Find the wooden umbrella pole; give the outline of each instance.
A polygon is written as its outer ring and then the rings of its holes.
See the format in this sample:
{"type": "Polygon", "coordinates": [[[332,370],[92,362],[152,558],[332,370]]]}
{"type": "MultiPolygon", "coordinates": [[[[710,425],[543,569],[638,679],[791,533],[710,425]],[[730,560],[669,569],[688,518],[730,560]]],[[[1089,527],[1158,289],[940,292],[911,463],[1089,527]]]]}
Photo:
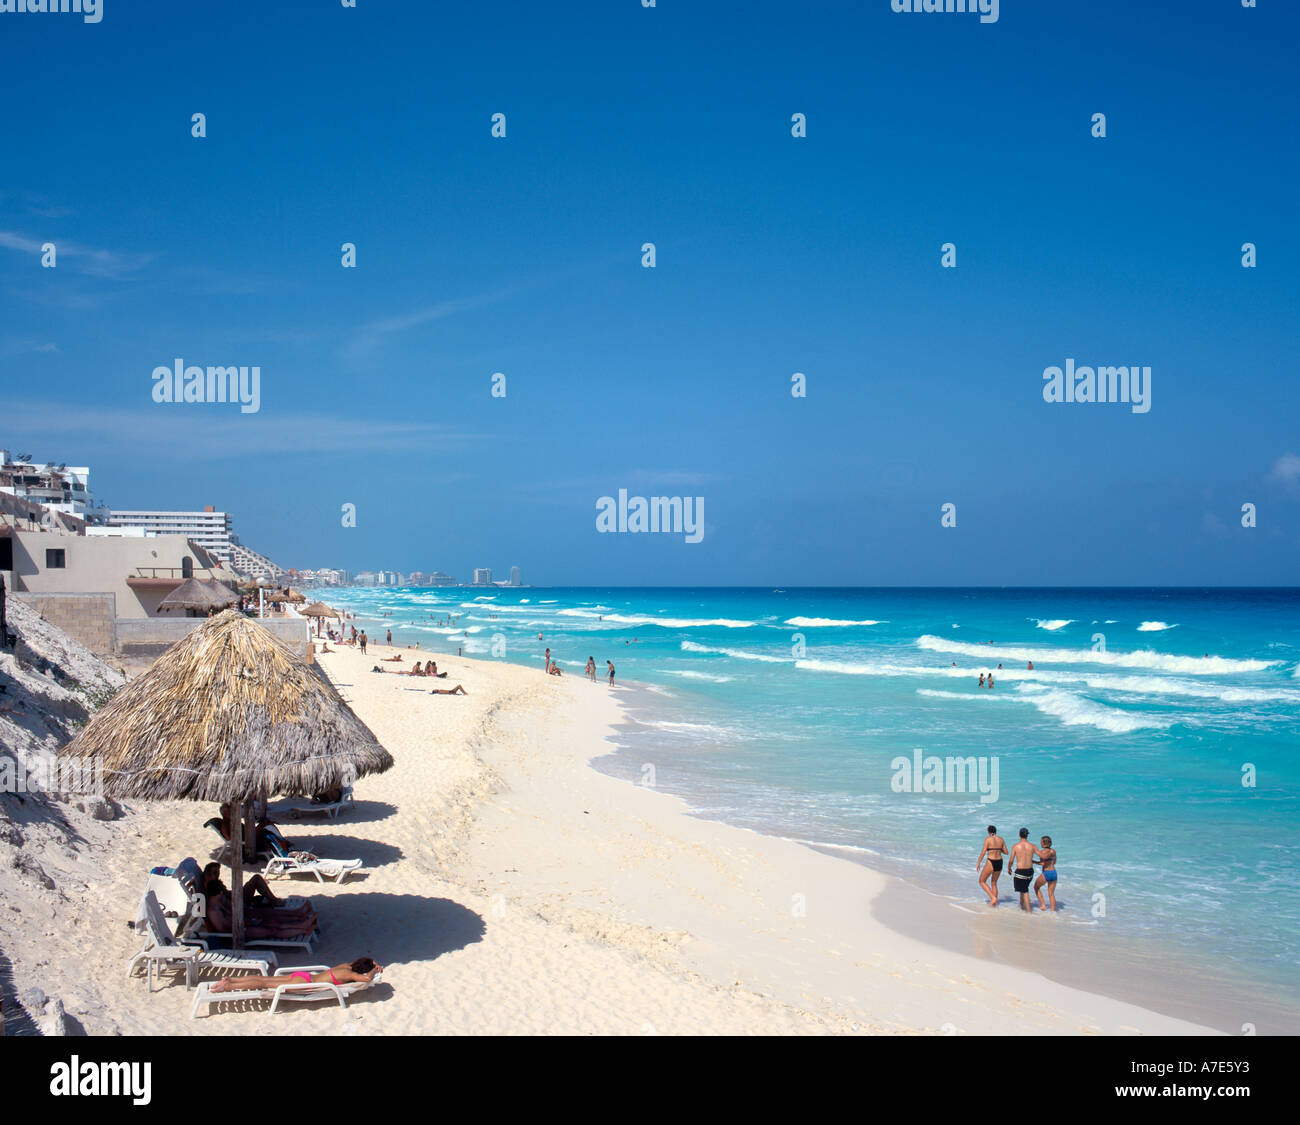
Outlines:
{"type": "Polygon", "coordinates": [[[243,830],[243,801],[234,802],[232,813],[231,852],[232,885],[231,890],[233,903],[232,918],[232,948],[242,950],[244,941],[243,862],[244,835],[243,830]]]}

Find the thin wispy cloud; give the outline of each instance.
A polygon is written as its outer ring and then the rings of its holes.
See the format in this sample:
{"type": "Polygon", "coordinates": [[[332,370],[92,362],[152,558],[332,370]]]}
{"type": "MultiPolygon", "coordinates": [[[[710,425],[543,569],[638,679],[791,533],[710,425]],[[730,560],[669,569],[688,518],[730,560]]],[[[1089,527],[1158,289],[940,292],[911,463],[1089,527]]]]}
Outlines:
{"type": "Polygon", "coordinates": [[[236,406],[193,404],[143,404],[137,409],[68,408],[60,404],[42,401],[7,403],[0,445],[21,437],[29,444],[100,449],[112,457],[129,448],[133,458],[165,458],[169,464],[277,454],[337,454],[343,448],[381,449],[387,453],[407,452],[458,453],[486,439],[482,436],[422,422],[309,414],[303,412],[240,414],[236,406]]]}
{"type": "Polygon", "coordinates": [[[17,337],[7,338],[0,342],[0,355],[11,357],[32,354],[57,354],[61,351],[56,343],[30,338],[17,337]]]}
{"type": "Polygon", "coordinates": [[[363,364],[370,361],[383,344],[391,338],[416,328],[441,321],[465,312],[495,304],[513,295],[517,290],[512,287],[495,292],[471,297],[434,302],[405,313],[375,319],[362,324],[345,346],[344,355],[350,364],[363,364]]]}
{"type": "Polygon", "coordinates": [[[1289,452],[1277,458],[1269,474],[1269,478],[1279,481],[1289,488],[1294,489],[1300,489],[1300,457],[1294,453],[1289,452]]]}
{"type": "Polygon", "coordinates": [[[17,252],[40,256],[44,242],[55,244],[59,264],[69,260],[74,271],[85,275],[110,280],[128,280],[154,260],[155,256],[149,253],[128,253],[88,247],[54,237],[36,239],[8,230],[0,230],[0,247],[17,252]]]}

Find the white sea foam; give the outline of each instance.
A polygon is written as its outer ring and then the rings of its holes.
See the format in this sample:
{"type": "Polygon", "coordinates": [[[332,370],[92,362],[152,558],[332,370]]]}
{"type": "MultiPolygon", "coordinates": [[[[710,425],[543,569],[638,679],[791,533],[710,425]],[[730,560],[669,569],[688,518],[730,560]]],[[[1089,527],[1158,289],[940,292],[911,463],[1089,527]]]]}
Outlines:
{"type": "Polygon", "coordinates": [[[673,733],[686,734],[716,740],[722,739],[733,740],[739,737],[735,732],[723,727],[708,723],[678,722],[663,720],[639,720],[642,726],[673,733]]]}
{"type": "Polygon", "coordinates": [[[887,623],[879,620],[848,620],[821,618],[795,617],[785,621],[786,625],[801,627],[837,627],[870,626],[887,623]]]}
{"type": "Polygon", "coordinates": [[[733,649],[705,646],[688,640],[680,642],[682,651],[729,656],[738,659],[769,663],[794,663],[794,658],[779,657],[733,649]]]}
{"type": "Polygon", "coordinates": [[[732,681],[733,677],[692,670],[671,670],[665,670],[667,674],[689,679],[718,683],[727,683],[732,681]]]}
{"type": "Polygon", "coordinates": [[[1143,729],[1164,729],[1172,725],[1172,721],[1138,713],[1109,708],[1069,692],[1057,689],[1048,689],[1029,695],[1029,701],[1042,712],[1054,716],[1067,726],[1088,725],[1113,733],[1126,733],[1143,729]]]}
{"type": "Polygon", "coordinates": [[[1234,659],[1214,656],[1192,657],[1161,653],[1150,650],[1137,650],[1129,652],[1097,651],[1090,649],[983,645],[952,641],[926,634],[916,640],[918,647],[926,650],[972,656],[984,661],[993,662],[1013,660],[1018,662],[1090,664],[1158,670],[1197,675],[1224,674],[1262,671],[1281,662],[1252,659],[1234,659]]]}
{"type": "Polygon", "coordinates": [[[737,629],[755,627],[755,622],[720,618],[716,619],[687,619],[638,615],[604,614],[604,621],[634,626],[653,626],[676,629],[718,627],[733,628],[737,629]]]}
{"type": "Polygon", "coordinates": [[[998,694],[996,690],[970,693],[949,692],[930,689],[918,689],[918,695],[966,701],[1025,703],[1031,704],[1041,712],[1057,719],[1067,726],[1087,725],[1112,733],[1127,733],[1144,729],[1164,729],[1171,725],[1171,721],[1148,715],[1106,707],[1070,692],[1037,684],[1025,684],[1018,694],[998,694]]]}
{"type": "Polygon", "coordinates": [[[1030,620],[1035,620],[1038,628],[1050,631],[1055,631],[1073,623],[1074,619],[1039,619],[1033,618],[1030,620]]]}
{"type": "Polygon", "coordinates": [[[1161,621],[1142,621],[1138,627],[1138,631],[1149,632],[1163,631],[1178,627],[1176,623],[1172,625],[1161,621]]]}
{"type": "Polygon", "coordinates": [[[996,690],[990,691],[977,689],[971,692],[958,692],[936,689],[919,688],[916,693],[920,696],[979,702],[1025,702],[1015,696],[1003,694],[998,694],[996,690]]]}

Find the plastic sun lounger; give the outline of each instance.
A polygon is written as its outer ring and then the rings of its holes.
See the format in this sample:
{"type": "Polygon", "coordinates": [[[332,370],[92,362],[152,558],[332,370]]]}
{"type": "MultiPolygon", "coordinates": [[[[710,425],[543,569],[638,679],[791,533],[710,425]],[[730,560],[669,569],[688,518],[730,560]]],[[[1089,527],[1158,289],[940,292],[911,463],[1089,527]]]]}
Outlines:
{"type": "Polygon", "coordinates": [[[292,801],[276,807],[273,811],[276,815],[286,815],[295,820],[305,815],[324,814],[336,819],[340,812],[355,804],[353,787],[349,785],[344,787],[339,801],[330,803],[315,803],[307,801],[292,801]]]}
{"type": "Polygon", "coordinates": [[[152,993],[155,967],[184,967],[187,990],[195,984],[198,968],[245,969],[265,974],[278,965],[275,953],[250,954],[246,951],[215,951],[177,942],[156,895],[148,890],[141,900],[137,914],[136,929],[146,934],[144,946],[127,962],[127,977],[131,976],[140,964],[145,964],[148,989],[152,993]]]}
{"type": "MultiPolygon", "coordinates": [[[[187,895],[188,905],[185,918],[178,939],[181,944],[192,945],[204,950],[215,952],[230,949],[233,942],[233,933],[212,930],[208,927],[206,915],[206,899],[197,888],[190,888],[181,883],[187,895]]],[[[320,930],[316,929],[311,933],[288,938],[245,938],[244,949],[287,948],[296,948],[310,953],[320,930]]],[[[286,901],[286,906],[295,903],[292,899],[286,901]]]]}
{"type": "Polygon", "coordinates": [[[361,859],[342,860],[321,858],[307,852],[286,850],[273,841],[273,852],[262,873],[265,878],[303,874],[315,875],[319,882],[325,882],[328,877],[340,883],[350,874],[362,869],[361,859]]]}
{"type": "MultiPolygon", "coordinates": [[[[193,945],[205,950],[216,952],[230,949],[234,933],[210,930],[206,925],[206,917],[198,916],[180,939],[182,944],[193,945]]],[[[245,949],[296,948],[310,954],[318,933],[314,931],[312,933],[288,938],[245,938],[245,949]]]]}
{"type": "MultiPolygon", "coordinates": [[[[351,982],[339,985],[328,982],[297,982],[286,979],[286,983],[273,988],[236,990],[213,992],[211,982],[203,982],[197,991],[192,1010],[192,1018],[197,1017],[200,1005],[206,1003],[210,1005],[224,1001],[251,1000],[271,1000],[270,1012],[274,1014],[282,1000],[300,1002],[327,999],[336,999],[340,1007],[346,1008],[346,998],[367,989],[382,981],[382,973],[377,973],[370,982],[351,982]]],[[[298,972],[325,972],[331,967],[324,965],[293,966],[276,969],[275,976],[286,976],[298,972]]]]}

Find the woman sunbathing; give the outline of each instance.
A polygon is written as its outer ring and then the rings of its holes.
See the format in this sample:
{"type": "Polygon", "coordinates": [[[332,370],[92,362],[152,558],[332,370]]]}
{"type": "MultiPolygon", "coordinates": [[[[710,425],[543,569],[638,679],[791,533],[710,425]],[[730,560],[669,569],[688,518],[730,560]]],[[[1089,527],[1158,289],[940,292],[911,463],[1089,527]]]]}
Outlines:
{"type": "Polygon", "coordinates": [[[431,689],[430,694],[459,695],[465,695],[469,694],[465,690],[462,685],[458,684],[453,689],[441,689],[437,688],[431,689]]]}
{"type": "Polygon", "coordinates": [[[212,985],[211,992],[221,992],[255,990],[271,990],[290,983],[334,984],[369,983],[384,969],[369,957],[362,957],[352,962],[335,966],[322,972],[311,973],[302,971],[276,976],[248,975],[222,977],[212,985]]]}

